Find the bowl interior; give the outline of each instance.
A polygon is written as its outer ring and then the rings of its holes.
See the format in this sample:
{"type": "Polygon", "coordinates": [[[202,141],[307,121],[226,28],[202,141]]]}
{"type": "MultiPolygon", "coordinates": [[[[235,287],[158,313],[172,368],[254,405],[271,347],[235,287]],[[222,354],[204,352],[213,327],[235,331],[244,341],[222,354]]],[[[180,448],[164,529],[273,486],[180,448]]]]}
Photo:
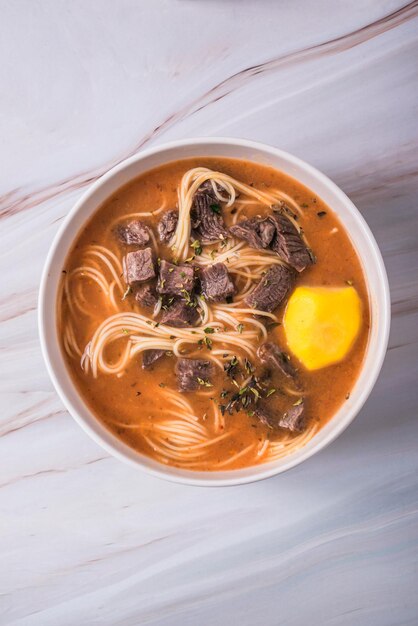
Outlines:
{"type": "Polygon", "coordinates": [[[144,152],[118,165],[95,183],[83,196],[68,215],[54,241],[47,259],[41,284],[39,303],[39,324],[42,349],[49,373],[58,392],[67,409],[90,436],[109,452],[123,460],[165,479],[194,484],[218,486],[247,483],[285,471],[306,459],[332,441],[351,422],[366,400],[378,376],[387,347],[390,317],[390,302],[386,273],[378,247],[364,219],[344,193],[325,176],[301,160],[274,148],[248,141],[232,139],[202,139],[177,142],[144,152]],[[56,325],[56,301],[61,272],[70,247],[83,225],[109,196],[119,188],[142,173],[168,161],[196,156],[216,156],[246,159],[274,167],[296,178],[324,200],[337,215],[349,234],[361,261],[368,286],[372,321],[369,341],[362,369],[348,400],[306,446],[289,456],[272,463],[236,470],[217,472],[193,472],[164,465],[133,450],[108,431],[94,416],[79,395],[67,371],[61,351],[56,325]]]}

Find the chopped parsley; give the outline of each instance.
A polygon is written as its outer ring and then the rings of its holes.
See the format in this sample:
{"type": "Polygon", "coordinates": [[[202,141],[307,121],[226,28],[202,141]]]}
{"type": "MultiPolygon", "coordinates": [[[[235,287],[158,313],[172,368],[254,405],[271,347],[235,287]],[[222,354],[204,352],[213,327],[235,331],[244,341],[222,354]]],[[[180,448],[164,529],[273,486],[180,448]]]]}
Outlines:
{"type": "Polygon", "coordinates": [[[244,366],[246,371],[249,375],[253,373],[255,369],[253,365],[251,363],[246,357],[244,360],[244,366]]]}
{"type": "Polygon", "coordinates": [[[197,382],[198,380],[199,385],[207,387],[211,387],[213,386],[210,382],[199,377],[197,377],[197,382]]]}
{"type": "Polygon", "coordinates": [[[191,245],[191,246],[194,250],[196,255],[200,255],[202,252],[202,248],[201,244],[199,240],[195,240],[191,245]]]}

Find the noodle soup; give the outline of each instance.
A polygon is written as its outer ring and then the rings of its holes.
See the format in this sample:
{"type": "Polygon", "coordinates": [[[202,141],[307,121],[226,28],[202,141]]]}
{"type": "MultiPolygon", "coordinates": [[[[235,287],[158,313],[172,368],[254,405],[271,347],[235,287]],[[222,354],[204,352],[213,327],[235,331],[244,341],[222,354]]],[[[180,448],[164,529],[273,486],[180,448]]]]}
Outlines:
{"type": "Polygon", "coordinates": [[[348,397],[361,367],[369,334],[369,304],[362,268],[348,236],[332,210],[308,189],[278,170],[250,162],[224,158],[196,158],[168,163],[138,177],[108,199],[81,231],[63,269],[58,314],[63,351],[71,374],[81,394],[96,416],[118,437],[137,450],[164,463],[192,470],[234,469],[275,460],[299,448],[312,438],[348,397]]]}

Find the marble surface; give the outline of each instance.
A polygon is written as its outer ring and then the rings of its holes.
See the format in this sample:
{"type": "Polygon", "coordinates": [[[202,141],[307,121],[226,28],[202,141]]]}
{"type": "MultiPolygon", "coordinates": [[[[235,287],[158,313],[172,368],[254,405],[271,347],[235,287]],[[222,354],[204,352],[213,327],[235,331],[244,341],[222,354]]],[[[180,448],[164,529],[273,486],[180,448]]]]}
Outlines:
{"type": "Polygon", "coordinates": [[[418,422],[418,242],[418,122],[418,3],[395,0],[290,2],[267,0],[87,0],[3,0],[0,5],[0,138],[1,163],[0,178],[0,623],[26,626],[97,625],[209,626],[235,623],[242,625],[405,625],[418,623],[418,422]],[[393,305],[393,323],[388,354],[379,382],[357,420],[333,445],[298,468],[262,483],[228,489],[205,489],[171,484],[139,473],[107,455],[83,433],[62,406],[49,381],[40,353],[36,320],[37,292],[44,258],[60,222],[89,183],[115,163],[141,149],[170,139],[226,134],[264,141],[303,157],[333,178],[353,199],[372,228],[381,247],[389,274],[393,305]]]}

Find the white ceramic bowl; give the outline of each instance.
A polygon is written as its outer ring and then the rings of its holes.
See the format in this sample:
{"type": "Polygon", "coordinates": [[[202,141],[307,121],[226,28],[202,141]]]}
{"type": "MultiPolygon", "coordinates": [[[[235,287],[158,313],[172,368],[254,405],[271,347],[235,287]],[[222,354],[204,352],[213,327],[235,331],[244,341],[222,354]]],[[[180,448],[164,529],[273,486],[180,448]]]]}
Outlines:
{"type": "Polygon", "coordinates": [[[384,263],[374,237],[360,213],[346,195],[328,178],[310,165],[287,153],[270,146],[250,141],[230,138],[205,138],[177,141],[144,151],[116,166],[91,186],[71,210],[54,239],[45,264],[39,295],[39,328],[42,350],[49,374],[58,393],[67,409],[84,430],[102,447],[121,460],[161,478],[194,485],[221,486],[243,484],[273,476],[299,464],[321,450],[338,436],[357,415],[372,390],[381,368],[387,347],[390,323],[390,295],[384,263]],[[213,156],[241,158],[272,166],[287,173],[308,187],[335,211],[348,232],[360,258],[368,285],[372,319],[369,343],[361,372],[349,398],[333,417],[305,447],[278,461],[238,470],[214,472],[193,472],[163,465],[135,451],[114,436],[97,420],[83,401],[68,374],[58,340],[56,317],[57,292],[62,269],[70,248],[83,225],[103,202],[120,187],[147,170],[169,161],[196,156],[213,156]]]}

